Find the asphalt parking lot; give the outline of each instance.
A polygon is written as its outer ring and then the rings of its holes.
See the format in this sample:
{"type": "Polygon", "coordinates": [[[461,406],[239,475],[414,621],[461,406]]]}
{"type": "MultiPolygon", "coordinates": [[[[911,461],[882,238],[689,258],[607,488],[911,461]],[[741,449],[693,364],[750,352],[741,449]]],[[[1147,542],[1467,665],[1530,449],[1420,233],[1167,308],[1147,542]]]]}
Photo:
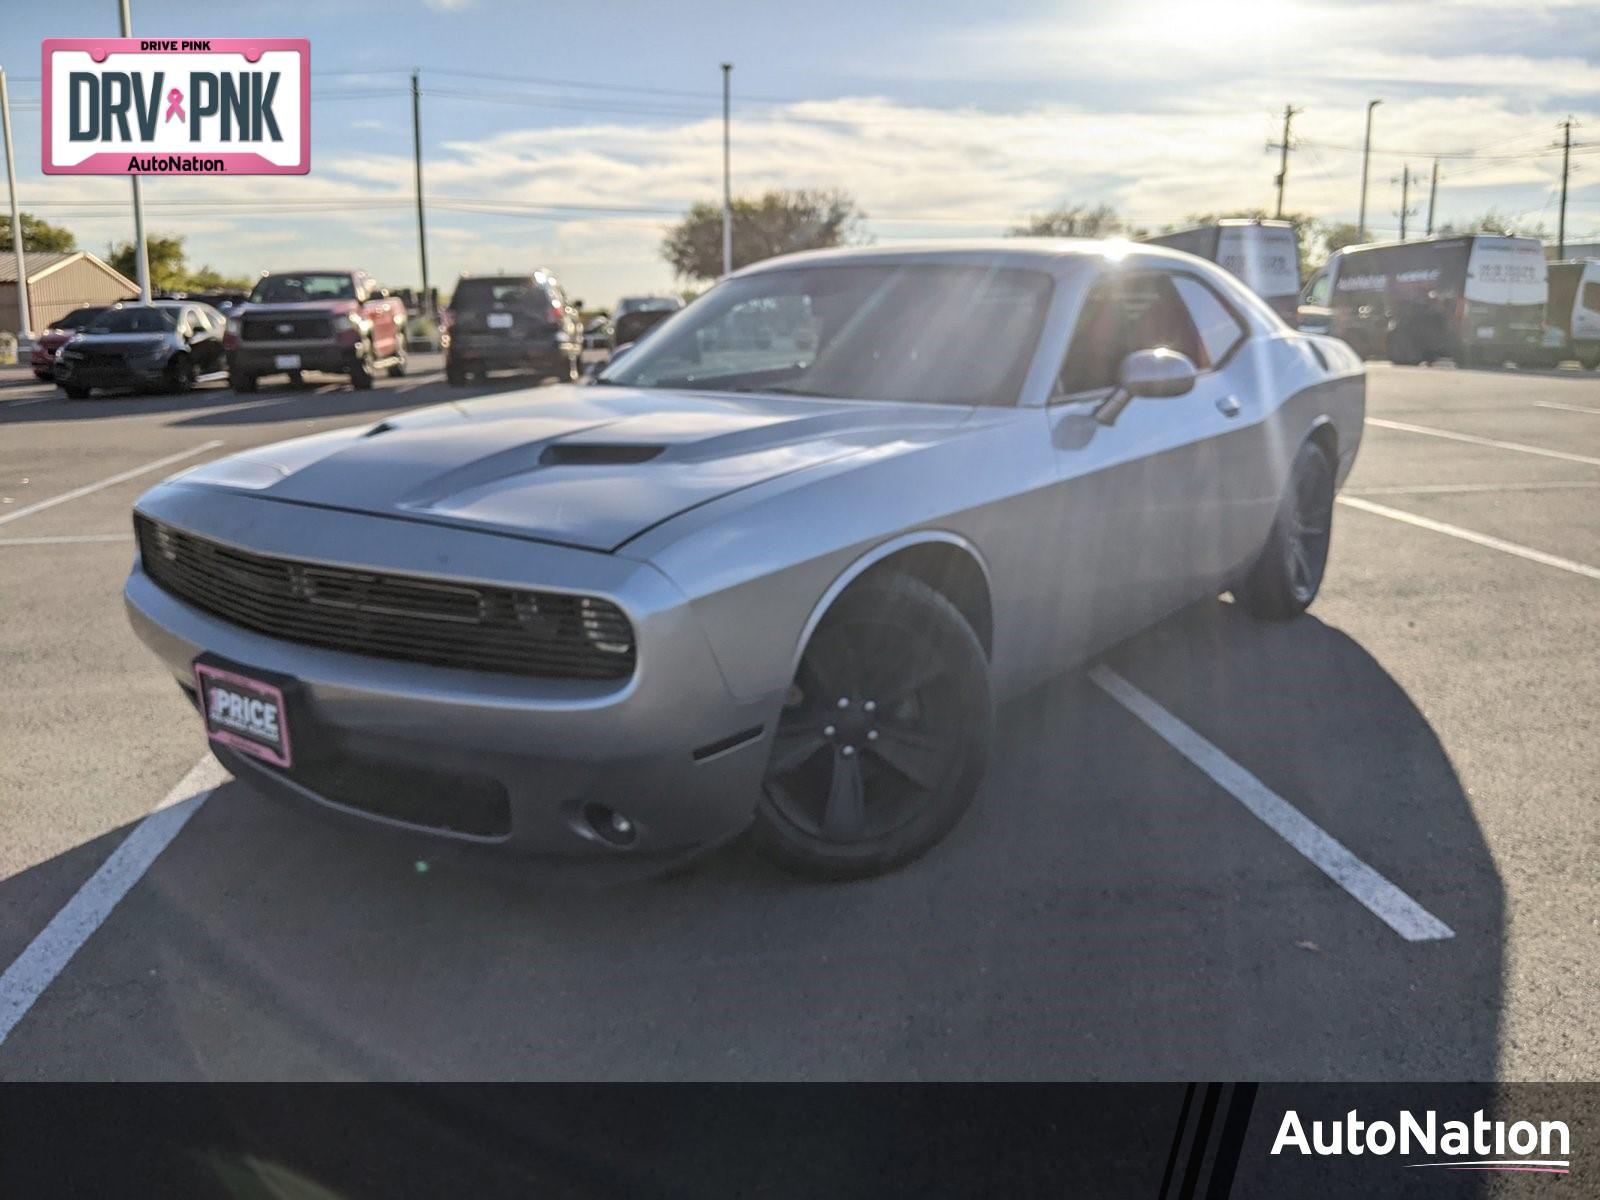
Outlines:
{"type": "Polygon", "coordinates": [[[1600,374],[1371,367],[1367,439],[1337,515],[1327,582],[1310,615],[1262,626],[1221,600],[1196,606],[1111,653],[1092,673],[1066,676],[1005,706],[990,777],[968,817],[927,859],[886,878],[842,886],[799,882],[765,867],[741,844],[671,878],[600,889],[431,864],[408,842],[285,811],[213,769],[194,713],[129,630],[121,609],[132,499],[167,472],[245,447],[451,398],[435,357],[363,394],[336,385],[69,402],[28,381],[0,387],[0,1046],[0,1078],[913,1078],[1578,1079],[1592,1077],[1600,1039],[1600,374]]]}

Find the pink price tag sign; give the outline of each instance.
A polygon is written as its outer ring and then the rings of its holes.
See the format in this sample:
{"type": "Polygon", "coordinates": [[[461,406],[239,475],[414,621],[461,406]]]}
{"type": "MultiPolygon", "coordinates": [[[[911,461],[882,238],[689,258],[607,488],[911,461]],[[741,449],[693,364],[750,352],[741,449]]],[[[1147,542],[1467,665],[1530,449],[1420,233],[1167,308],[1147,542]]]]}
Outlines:
{"type": "Polygon", "coordinates": [[[43,170],[45,174],[154,175],[307,174],[310,168],[310,51],[308,39],[56,38],[43,41],[43,170]]]}

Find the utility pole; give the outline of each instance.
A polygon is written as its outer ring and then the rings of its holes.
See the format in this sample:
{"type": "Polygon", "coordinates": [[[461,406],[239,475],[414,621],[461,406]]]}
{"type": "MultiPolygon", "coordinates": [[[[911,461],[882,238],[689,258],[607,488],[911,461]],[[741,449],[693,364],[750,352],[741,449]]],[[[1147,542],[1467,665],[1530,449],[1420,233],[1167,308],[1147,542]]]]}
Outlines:
{"type": "Polygon", "coordinates": [[[422,171],[422,147],[420,129],[420,103],[419,72],[415,68],[411,75],[411,89],[413,116],[414,180],[422,287],[421,286],[422,310],[432,313],[425,231],[422,171]]]}
{"type": "Polygon", "coordinates": [[[722,231],[723,271],[725,276],[733,271],[732,235],[731,164],[730,104],[732,63],[723,62],[721,66],[723,81],[723,217],[722,231]]]}
{"type": "Polygon", "coordinates": [[[1275,148],[1280,150],[1280,168],[1275,180],[1277,191],[1275,218],[1283,218],[1283,205],[1288,161],[1287,157],[1291,146],[1290,137],[1292,118],[1302,111],[1286,104],[1284,111],[1282,142],[1268,144],[1269,149],[1275,148]]]}
{"type": "Polygon", "coordinates": [[[1411,179],[1408,163],[1403,168],[1403,173],[1400,181],[1402,188],[1402,197],[1399,215],[1400,222],[1399,239],[1402,243],[1406,240],[1407,228],[1409,188],[1411,179]]]}
{"type": "Polygon", "coordinates": [[[1565,231],[1571,140],[1572,117],[1569,115],[1562,125],[1564,135],[1560,201],[1558,223],[1558,240],[1557,259],[1565,258],[1565,231]]]}
{"type": "Polygon", "coordinates": [[[4,133],[4,148],[8,185],[12,242],[16,264],[17,292],[19,311],[19,355],[31,346],[30,305],[27,288],[27,274],[17,188],[9,100],[5,70],[0,66],[0,120],[4,133]]]}
{"type": "Polygon", "coordinates": [[[1366,129],[1363,147],[1360,201],[1358,221],[1358,236],[1361,241],[1366,241],[1366,228],[1365,223],[1368,189],[1368,170],[1371,145],[1373,110],[1383,102],[1380,98],[1368,101],[1366,112],[1366,129]]]}
{"type": "MultiPolygon", "coordinates": [[[[144,226],[141,179],[137,173],[131,176],[135,232],[135,252],[136,272],[141,304],[148,306],[151,302],[151,292],[148,255],[144,226]]],[[[119,0],[121,36],[126,39],[132,37],[129,0],[119,0]]]]}
{"type": "Polygon", "coordinates": [[[1439,160],[1436,156],[1433,161],[1427,215],[1426,235],[1432,237],[1434,226],[1436,197],[1439,175],[1439,160]]]}

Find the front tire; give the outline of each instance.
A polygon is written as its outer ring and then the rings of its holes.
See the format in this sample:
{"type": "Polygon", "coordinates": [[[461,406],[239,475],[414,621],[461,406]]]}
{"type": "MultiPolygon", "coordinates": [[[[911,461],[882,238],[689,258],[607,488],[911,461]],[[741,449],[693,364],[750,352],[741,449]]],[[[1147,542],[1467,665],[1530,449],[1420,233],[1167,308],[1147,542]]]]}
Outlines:
{"type": "Polygon", "coordinates": [[[953,603],[918,579],[893,574],[853,584],[822,619],[805,650],[778,723],[752,835],[762,854],[785,869],[818,878],[845,879],[877,875],[916,859],[942,839],[967,809],[985,773],[991,737],[992,707],[987,659],[979,640],[953,603]]]}
{"type": "Polygon", "coordinates": [[[169,361],[163,373],[162,390],[169,394],[185,393],[191,390],[195,381],[195,369],[192,359],[186,354],[177,354],[169,361]]]}
{"type": "Polygon", "coordinates": [[[1262,619],[1285,620],[1301,615],[1316,597],[1324,574],[1330,542],[1335,488],[1335,467],[1329,455],[1317,444],[1307,441],[1295,456],[1286,488],[1265,547],[1243,581],[1232,589],[1235,599],[1251,614],[1262,619]]]}
{"type": "Polygon", "coordinates": [[[370,390],[374,385],[373,354],[370,344],[363,343],[356,352],[356,357],[349,374],[351,385],[356,390],[370,390]]]}

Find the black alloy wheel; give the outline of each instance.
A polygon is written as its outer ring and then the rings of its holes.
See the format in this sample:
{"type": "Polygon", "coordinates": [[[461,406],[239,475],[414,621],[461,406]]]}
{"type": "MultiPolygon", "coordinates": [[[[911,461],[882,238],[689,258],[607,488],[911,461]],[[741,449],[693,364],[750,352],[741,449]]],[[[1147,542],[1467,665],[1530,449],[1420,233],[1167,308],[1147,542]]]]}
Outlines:
{"type": "Polygon", "coordinates": [[[1331,457],[1317,444],[1309,442],[1303,445],[1293,461],[1286,491],[1265,547],[1244,581],[1232,589],[1237,600],[1254,615],[1271,619],[1289,619],[1302,613],[1315,599],[1324,575],[1330,544],[1336,476],[1331,457]]]}
{"type": "Polygon", "coordinates": [[[776,727],[756,828],[757,840],[767,855],[791,870],[829,878],[851,878],[879,873],[917,857],[941,839],[969,805],[986,765],[992,718],[986,657],[972,630],[951,602],[918,579],[893,575],[849,588],[818,626],[806,648],[776,727]]]}

